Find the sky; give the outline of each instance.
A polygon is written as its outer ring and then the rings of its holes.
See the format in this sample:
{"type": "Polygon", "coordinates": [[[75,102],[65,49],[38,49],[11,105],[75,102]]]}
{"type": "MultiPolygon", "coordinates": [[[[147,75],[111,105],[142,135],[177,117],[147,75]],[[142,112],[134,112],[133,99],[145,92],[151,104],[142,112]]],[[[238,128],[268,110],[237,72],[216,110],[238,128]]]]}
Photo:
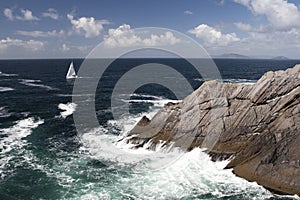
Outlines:
{"type": "Polygon", "coordinates": [[[199,42],[211,56],[227,53],[236,53],[259,58],[281,56],[291,58],[300,59],[300,0],[192,0],[84,0],[21,0],[1,0],[0,5],[0,59],[27,58],[84,58],[98,44],[102,42],[111,48],[117,48],[121,45],[132,45],[138,42],[146,42],[152,44],[159,40],[169,44],[180,43],[179,39],[168,31],[161,35],[157,35],[156,40],[152,38],[139,38],[134,33],[134,29],[146,27],[160,27],[178,31],[199,42]],[[126,32],[130,32],[126,37],[121,35],[126,32]]]}

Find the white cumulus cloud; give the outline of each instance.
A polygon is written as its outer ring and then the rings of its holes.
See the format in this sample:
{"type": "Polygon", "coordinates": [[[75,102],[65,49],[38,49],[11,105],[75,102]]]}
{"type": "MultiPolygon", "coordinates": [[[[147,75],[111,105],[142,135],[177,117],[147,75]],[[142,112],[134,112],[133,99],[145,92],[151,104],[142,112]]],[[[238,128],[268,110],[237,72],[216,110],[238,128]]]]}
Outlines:
{"type": "Polygon", "coordinates": [[[16,16],[16,19],[26,21],[32,21],[39,20],[39,18],[33,15],[32,11],[31,11],[27,9],[23,9],[21,10],[22,16],[16,16]]]}
{"type": "Polygon", "coordinates": [[[235,42],[240,40],[241,39],[237,37],[235,33],[232,33],[224,34],[220,31],[213,27],[209,26],[206,24],[200,24],[200,25],[188,31],[189,33],[193,34],[198,38],[199,38],[204,41],[205,45],[214,45],[225,46],[232,42],[235,42]]]}
{"type": "Polygon", "coordinates": [[[76,32],[81,33],[83,33],[87,39],[88,38],[95,37],[100,35],[102,30],[103,30],[103,25],[105,24],[109,24],[109,21],[105,20],[97,20],[93,17],[82,17],[76,20],[72,14],[68,14],[67,16],[73,26],[73,28],[76,32]]]}
{"type": "Polygon", "coordinates": [[[48,17],[52,19],[57,20],[59,18],[59,14],[58,14],[57,10],[53,9],[54,8],[49,8],[47,11],[42,13],[43,18],[44,17],[48,17]]]}
{"type": "Polygon", "coordinates": [[[4,12],[4,16],[8,18],[9,20],[13,20],[14,18],[12,9],[6,8],[5,10],[4,8],[3,14],[4,12]]]}
{"type": "Polygon", "coordinates": [[[0,40],[0,49],[3,50],[4,50],[10,47],[21,47],[27,49],[31,49],[29,50],[36,51],[40,50],[44,47],[44,43],[42,41],[32,40],[28,40],[12,39],[8,37],[7,38],[0,40]]]}
{"type": "Polygon", "coordinates": [[[144,45],[148,46],[163,45],[173,45],[181,41],[179,40],[181,39],[176,38],[172,32],[166,31],[165,33],[161,34],[152,34],[147,37],[141,37],[140,35],[136,34],[134,30],[131,29],[130,25],[126,24],[124,24],[115,29],[109,29],[108,33],[109,34],[104,37],[104,45],[108,47],[120,47],[139,46],[144,45]]]}
{"type": "Polygon", "coordinates": [[[26,31],[18,30],[20,31],[16,31],[17,36],[18,35],[34,37],[56,37],[64,35],[64,31],[63,30],[59,31],[55,30],[51,31],[26,31]]]}
{"type": "Polygon", "coordinates": [[[300,12],[298,8],[294,3],[290,3],[286,0],[233,0],[237,3],[239,3],[246,6],[251,10],[254,15],[262,15],[266,16],[266,17],[272,26],[279,29],[287,29],[295,27],[300,27],[300,12]]]}

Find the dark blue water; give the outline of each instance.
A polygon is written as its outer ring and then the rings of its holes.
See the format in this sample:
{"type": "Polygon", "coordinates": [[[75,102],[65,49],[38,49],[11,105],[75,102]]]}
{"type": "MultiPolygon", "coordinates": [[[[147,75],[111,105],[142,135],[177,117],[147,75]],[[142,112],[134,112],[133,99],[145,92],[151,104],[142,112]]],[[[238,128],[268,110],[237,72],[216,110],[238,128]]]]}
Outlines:
{"type": "MultiPolygon", "coordinates": [[[[73,82],[64,78],[71,60],[65,60],[0,60],[0,67],[0,132],[0,199],[274,199],[279,198],[254,183],[249,183],[232,175],[230,171],[221,170],[226,163],[212,163],[202,151],[196,150],[186,154],[178,164],[154,173],[135,173],[135,167],[140,161],[135,162],[134,166],[129,162],[126,156],[130,157],[133,152],[121,154],[115,144],[121,134],[129,130],[144,113],[152,113],[159,109],[167,99],[176,99],[175,95],[165,87],[153,84],[141,87],[131,96],[130,109],[131,115],[119,120],[114,120],[110,108],[110,99],[114,86],[120,77],[133,67],[148,63],[161,63],[172,67],[184,75],[195,90],[203,83],[202,77],[185,60],[177,59],[125,59],[117,60],[109,67],[100,81],[102,87],[97,89],[95,106],[99,123],[101,127],[97,130],[89,131],[83,135],[77,135],[72,114],[64,116],[59,106],[65,106],[69,109],[76,109],[72,104],[72,94],[73,82]]],[[[270,70],[279,70],[291,67],[300,62],[296,60],[261,60],[215,59],[216,63],[224,81],[240,83],[254,81],[270,70]]],[[[171,155],[160,153],[153,155],[153,160],[171,155]]],[[[78,70],[83,60],[74,60],[76,70],[78,70]]],[[[140,162],[151,162],[152,159],[140,162]]]]}

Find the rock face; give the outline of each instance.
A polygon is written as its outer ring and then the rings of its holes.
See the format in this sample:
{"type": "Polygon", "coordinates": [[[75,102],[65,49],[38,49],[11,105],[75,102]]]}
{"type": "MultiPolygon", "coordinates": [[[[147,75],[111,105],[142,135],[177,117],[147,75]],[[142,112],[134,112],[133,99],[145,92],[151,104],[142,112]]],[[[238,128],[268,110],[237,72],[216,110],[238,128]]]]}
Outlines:
{"type": "Polygon", "coordinates": [[[227,158],[233,156],[227,168],[232,168],[235,174],[250,181],[255,181],[265,187],[277,192],[291,194],[300,194],[300,94],[300,64],[286,71],[268,72],[253,85],[242,85],[212,81],[208,81],[179,103],[168,103],[150,120],[145,117],[139,122],[124,140],[133,143],[139,148],[151,140],[152,144],[148,148],[152,148],[158,143],[165,142],[165,144],[190,150],[196,147],[206,147],[214,160],[227,158]]]}

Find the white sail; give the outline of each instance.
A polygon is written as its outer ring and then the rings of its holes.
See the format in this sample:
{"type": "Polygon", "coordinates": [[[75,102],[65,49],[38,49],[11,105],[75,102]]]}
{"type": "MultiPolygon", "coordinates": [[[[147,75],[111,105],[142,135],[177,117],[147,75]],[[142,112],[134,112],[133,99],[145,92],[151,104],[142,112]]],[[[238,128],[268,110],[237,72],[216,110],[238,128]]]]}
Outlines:
{"type": "Polygon", "coordinates": [[[72,63],[71,61],[66,77],[66,79],[72,79],[77,77],[74,67],[73,61],[72,63]]]}

